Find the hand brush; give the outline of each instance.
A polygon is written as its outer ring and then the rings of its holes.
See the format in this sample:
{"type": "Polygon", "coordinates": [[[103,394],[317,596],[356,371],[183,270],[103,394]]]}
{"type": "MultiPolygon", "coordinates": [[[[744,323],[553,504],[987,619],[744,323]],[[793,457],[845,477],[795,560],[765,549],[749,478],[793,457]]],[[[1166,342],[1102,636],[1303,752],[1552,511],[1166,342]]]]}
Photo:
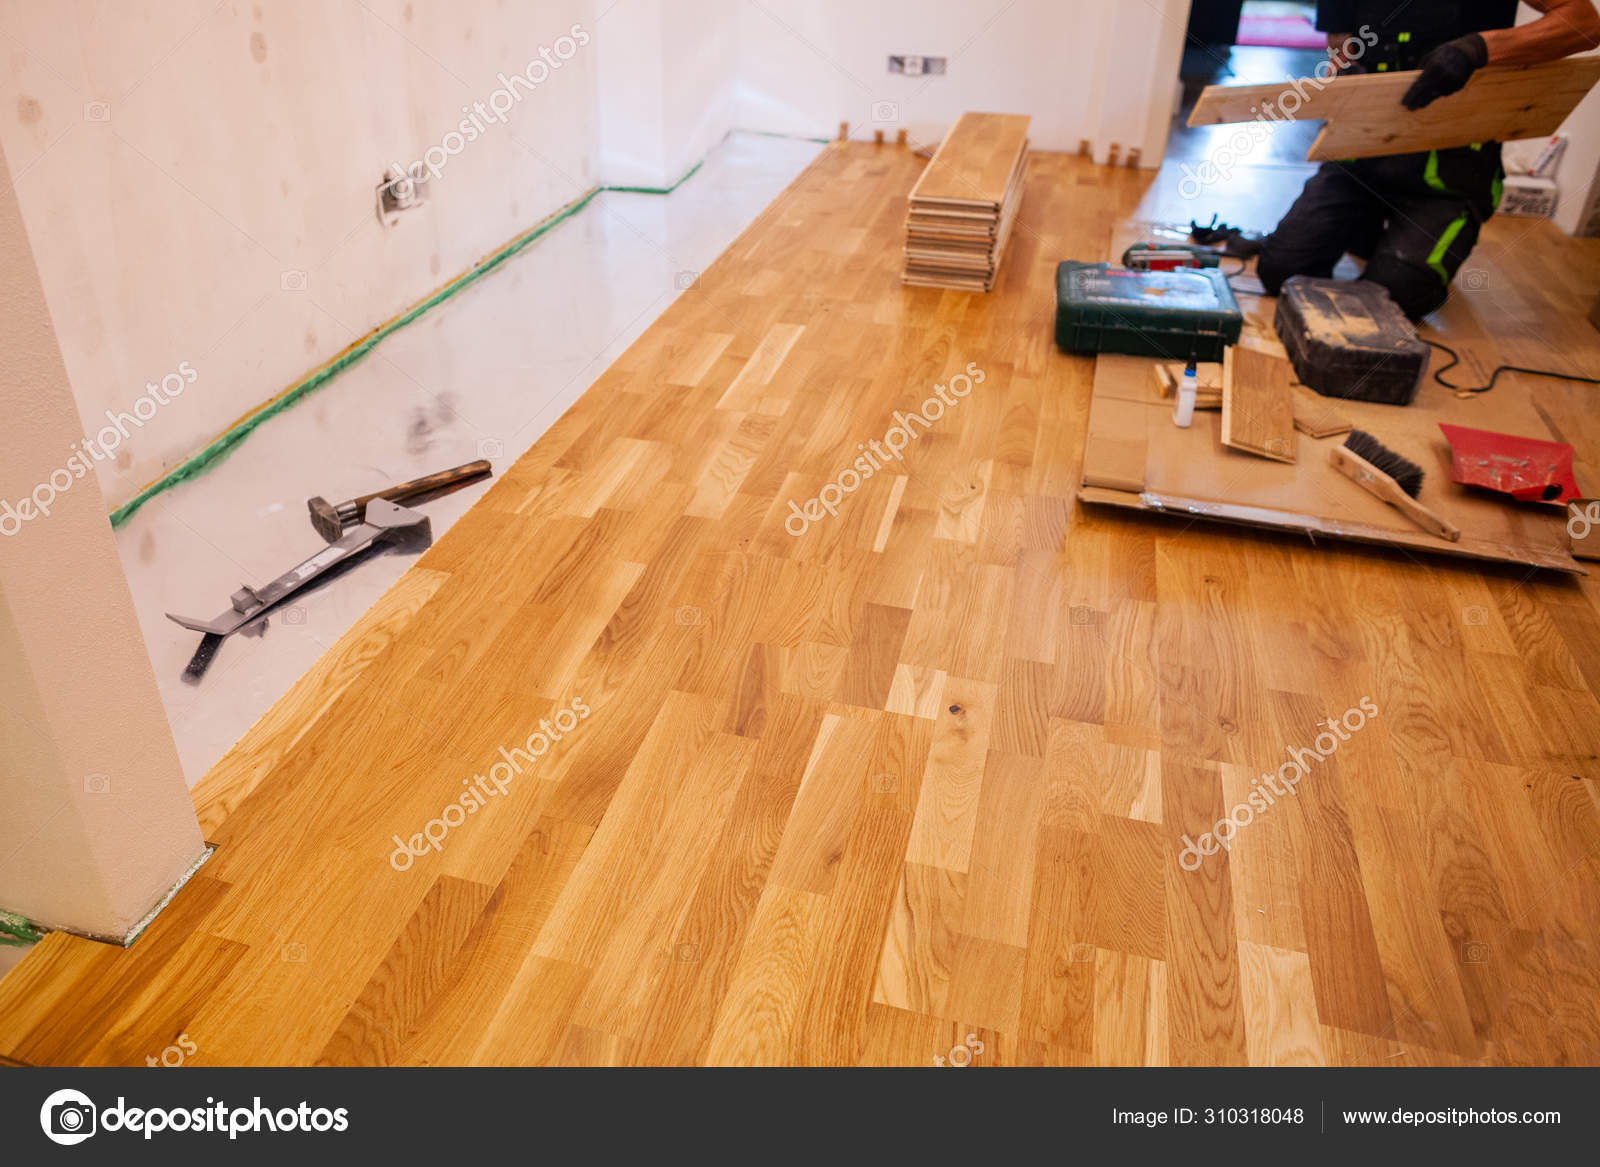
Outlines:
{"type": "Polygon", "coordinates": [[[1330,447],[1330,460],[1333,466],[1377,498],[1393,506],[1423,530],[1452,542],[1460,541],[1461,531],[1417,500],[1424,476],[1422,467],[1385,446],[1370,434],[1360,430],[1351,430],[1344,445],[1330,447]]]}

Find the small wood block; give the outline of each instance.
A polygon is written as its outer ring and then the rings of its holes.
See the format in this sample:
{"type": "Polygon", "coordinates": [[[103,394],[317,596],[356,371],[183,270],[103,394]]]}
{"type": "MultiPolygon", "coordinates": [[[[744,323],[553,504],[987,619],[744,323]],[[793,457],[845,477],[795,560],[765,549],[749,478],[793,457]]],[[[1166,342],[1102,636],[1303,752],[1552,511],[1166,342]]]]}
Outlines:
{"type": "Polygon", "coordinates": [[[880,146],[884,144],[885,140],[884,132],[881,128],[874,130],[874,144],[880,146]]]}
{"type": "Polygon", "coordinates": [[[1321,396],[1302,386],[1295,386],[1293,392],[1294,428],[1314,438],[1324,438],[1349,432],[1352,428],[1350,421],[1339,414],[1321,396]]]}
{"type": "Polygon", "coordinates": [[[838,139],[842,141],[847,140],[849,136],[849,123],[846,121],[840,121],[839,128],[838,139]]]}
{"type": "Polygon", "coordinates": [[[897,129],[896,144],[900,146],[906,146],[908,139],[908,132],[905,128],[897,129]]]}
{"type": "MultiPolygon", "coordinates": [[[[1213,363],[1203,363],[1197,369],[1197,383],[1196,408],[1221,408],[1220,369],[1213,363]]],[[[1183,372],[1183,365],[1160,361],[1154,366],[1158,395],[1168,399],[1175,393],[1183,372]]]]}

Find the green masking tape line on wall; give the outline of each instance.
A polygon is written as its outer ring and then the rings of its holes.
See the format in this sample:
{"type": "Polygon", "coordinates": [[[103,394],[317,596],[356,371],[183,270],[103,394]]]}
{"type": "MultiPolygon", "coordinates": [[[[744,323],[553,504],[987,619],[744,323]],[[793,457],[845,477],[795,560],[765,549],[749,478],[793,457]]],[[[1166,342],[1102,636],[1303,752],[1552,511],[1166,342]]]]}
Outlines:
{"type": "Polygon", "coordinates": [[[43,938],[43,933],[24,917],[16,913],[0,910],[0,945],[22,945],[35,943],[43,938]]]}
{"type": "Polygon", "coordinates": [[[113,528],[121,526],[149,499],[206,471],[266,421],[283,412],[367,356],[380,342],[452,297],[588,206],[598,194],[606,192],[669,195],[702,168],[703,160],[691,167],[669,187],[606,185],[594,187],[497,250],[407,310],[379,326],[267,402],[237,420],[209,444],[140,490],[134,497],[111,512],[110,521],[113,528]]]}

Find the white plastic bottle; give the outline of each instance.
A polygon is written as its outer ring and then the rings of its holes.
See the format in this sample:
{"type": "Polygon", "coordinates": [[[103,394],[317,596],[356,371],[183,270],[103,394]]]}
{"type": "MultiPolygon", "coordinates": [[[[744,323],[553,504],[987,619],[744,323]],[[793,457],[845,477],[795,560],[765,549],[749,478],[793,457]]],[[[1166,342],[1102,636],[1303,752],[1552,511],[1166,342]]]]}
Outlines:
{"type": "Polygon", "coordinates": [[[1175,408],[1173,418],[1175,424],[1182,428],[1190,428],[1195,407],[1197,391],[1197,370],[1195,361],[1190,361],[1186,366],[1183,376],[1177,387],[1175,408]]]}

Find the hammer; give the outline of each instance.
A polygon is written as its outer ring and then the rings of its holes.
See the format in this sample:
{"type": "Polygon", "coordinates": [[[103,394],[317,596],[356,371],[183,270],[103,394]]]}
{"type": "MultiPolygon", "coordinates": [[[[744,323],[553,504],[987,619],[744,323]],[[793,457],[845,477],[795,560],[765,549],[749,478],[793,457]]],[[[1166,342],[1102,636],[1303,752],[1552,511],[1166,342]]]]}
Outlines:
{"type": "Polygon", "coordinates": [[[310,586],[315,580],[380,543],[416,548],[431,544],[431,524],[427,515],[377,497],[368,498],[361,522],[355,524],[334,543],[258,589],[246,584],[230,596],[230,607],[210,621],[169,613],[167,617],[181,626],[204,634],[184,674],[186,681],[196,681],[203,675],[224,639],[232,633],[259,620],[291,596],[310,586]]]}
{"type": "Polygon", "coordinates": [[[368,503],[375,499],[383,499],[399,504],[423,501],[492,475],[490,461],[481,459],[472,462],[333,505],[320,496],[309,498],[307,504],[313,528],[329,543],[338,541],[348,525],[364,521],[368,503]]]}

